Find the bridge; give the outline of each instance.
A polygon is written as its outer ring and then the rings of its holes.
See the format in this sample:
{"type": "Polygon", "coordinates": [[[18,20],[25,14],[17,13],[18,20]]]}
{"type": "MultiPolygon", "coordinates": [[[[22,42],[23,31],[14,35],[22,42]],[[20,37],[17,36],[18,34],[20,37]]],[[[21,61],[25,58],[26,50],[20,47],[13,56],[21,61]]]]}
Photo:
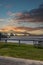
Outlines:
{"type": "Polygon", "coordinates": [[[6,44],[8,40],[19,41],[19,47],[20,45],[20,41],[33,41],[33,44],[38,45],[39,45],[39,44],[43,46],[43,36],[12,36],[9,38],[1,38],[1,40],[5,40],[6,44]]]}

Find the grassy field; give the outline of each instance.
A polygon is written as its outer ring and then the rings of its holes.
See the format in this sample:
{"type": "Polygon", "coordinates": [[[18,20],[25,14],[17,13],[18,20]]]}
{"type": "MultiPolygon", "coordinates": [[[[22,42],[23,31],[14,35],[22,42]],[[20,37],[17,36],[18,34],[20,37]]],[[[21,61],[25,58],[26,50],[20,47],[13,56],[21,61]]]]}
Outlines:
{"type": "Polygon", "coordinates": [[[43,49],[35,48],[33,47],[35,46],[31,45],[21,44],[19,47],[19,44],[15,43],[14,44],[10,43],[4,43],[0,42],[0,56],[7,56],[19,58],[31,59],[36,60],[43,60],[43,49]]]}

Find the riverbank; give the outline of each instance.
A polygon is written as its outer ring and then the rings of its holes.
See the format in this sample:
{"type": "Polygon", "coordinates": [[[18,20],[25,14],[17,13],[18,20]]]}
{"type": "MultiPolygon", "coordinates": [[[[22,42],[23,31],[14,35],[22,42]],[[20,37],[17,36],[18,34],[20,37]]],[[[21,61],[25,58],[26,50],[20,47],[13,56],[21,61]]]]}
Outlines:
{"type": "Polygon", "coordinates": [[[22,44],[20,44],[20,47],[18,43],[15,43],[13,44],[9,42],[10,43],[4,43],[0,42],[0,56],[5,56],[18,58],[30,59],[34,60],[38,60],[43,61],[43,49],[36,48],[32,45],[22,44]]]}

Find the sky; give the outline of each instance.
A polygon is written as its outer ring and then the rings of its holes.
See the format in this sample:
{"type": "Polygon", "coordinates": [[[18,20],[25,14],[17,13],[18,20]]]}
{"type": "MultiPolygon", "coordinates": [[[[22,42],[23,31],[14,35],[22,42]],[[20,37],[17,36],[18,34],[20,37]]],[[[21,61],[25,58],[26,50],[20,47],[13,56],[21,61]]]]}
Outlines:
{"type": "Polygon", "coordinates": [[[25,27],[43,27],[43,11],[42,13],[43,9],[43,0],[0,0],[0,28],[2,28],[6,26],[11,26],[9,25],[14,26],[20,27],[18,26],[22,27],[24,26],[25,27]]]}

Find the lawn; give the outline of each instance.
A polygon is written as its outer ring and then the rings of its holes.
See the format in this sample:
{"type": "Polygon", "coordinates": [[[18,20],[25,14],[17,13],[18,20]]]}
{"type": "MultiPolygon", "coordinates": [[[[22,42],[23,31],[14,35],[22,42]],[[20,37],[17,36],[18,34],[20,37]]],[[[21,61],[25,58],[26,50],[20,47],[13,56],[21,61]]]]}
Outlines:
{"type": "Polygon", "coordinates": [[[38,60],[42,60],[43,62],[43,49],[37,48],[36,48],[32,45],[20,44],[20,47],[19,44],[15,43],[14,44],[12,43],[4,43],[0,42],[0,56],[9,56],[7,57],[11,56],[10,57],[22,58],[29,59],[38,60]]]}

